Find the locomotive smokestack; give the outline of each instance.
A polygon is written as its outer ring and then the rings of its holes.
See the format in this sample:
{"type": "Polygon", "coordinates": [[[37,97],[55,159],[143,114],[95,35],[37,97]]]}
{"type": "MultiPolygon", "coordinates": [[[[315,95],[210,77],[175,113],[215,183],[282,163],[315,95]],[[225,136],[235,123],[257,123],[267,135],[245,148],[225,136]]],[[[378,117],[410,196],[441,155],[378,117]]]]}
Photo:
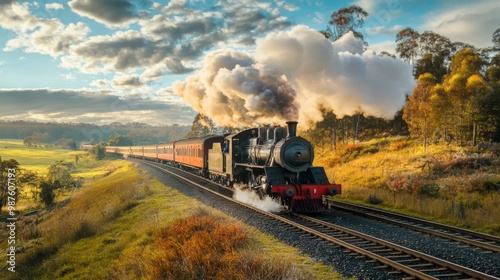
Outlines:
{"type": "Polygon", "coordinates": [[[286,121],[288,132],[287,138],[294,137],[296,136],[296,131],[298,122],[296,121],[288,121],[287,123],[286,121]]]}

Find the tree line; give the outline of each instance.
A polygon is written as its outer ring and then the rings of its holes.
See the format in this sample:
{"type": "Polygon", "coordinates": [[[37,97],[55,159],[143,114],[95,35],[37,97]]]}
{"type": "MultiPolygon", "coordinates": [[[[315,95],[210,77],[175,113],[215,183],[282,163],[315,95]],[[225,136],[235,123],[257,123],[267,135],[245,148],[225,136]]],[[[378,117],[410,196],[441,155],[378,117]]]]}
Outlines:
{"type": "Polygon", "coordinates": [[[190,127],[186,125],[180,125],[176,124],[161,126],[151,126],[146,124],[136,123],[130,123],[124,124],[115,122],[109,125],[104,125],[100,126],[92,124],[76,123],[56,123],[54,122],[46,123],[27,121],[0,121],[0,138],[11,139],[23,139],[25,145],[29,147],[57,147],[62,148],[77,149],[80,143],[90,143],[95,144],[108,140],[111,136],[116,134],[126,136],[131,139],[134,143],[141,144],[151,144],[170,141],[180,139],[189,131],[190,127]]]}

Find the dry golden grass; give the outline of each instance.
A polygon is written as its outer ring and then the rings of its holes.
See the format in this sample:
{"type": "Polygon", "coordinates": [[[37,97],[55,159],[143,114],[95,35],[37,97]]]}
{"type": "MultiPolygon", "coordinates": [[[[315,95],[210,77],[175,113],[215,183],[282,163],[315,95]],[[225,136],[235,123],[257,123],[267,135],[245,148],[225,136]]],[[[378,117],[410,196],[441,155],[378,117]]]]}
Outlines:
{"type": "Polygon", "coordinates": [[[405,213],[442,221],[493,234],[500,235],[500,160],[497,147],[493,145],[486,149],[457,147],[445,144],[429,145],[425,154],[420,143],[399,137],[372,141],[349,146],[335,153],[328,151],[319,151],[315,165],[325,165],[330,179],[343,185],[343,196],[339,198],[375,204],[405,213]],[[333,158],[336,164],[331,164],[333,158]]]}
{"type": "Polygon", "coordinates": [[[155,237],[154,244],[155,249],[149,260],[153,279],[294,279],[314,279],[312,275],[294,265],[289,259],[276,259],[270,260],[251,247],[251,237],[242,224],[233,224],[219,217],[200,211],[192,216],[176,220],[168,227],[160,230],[155,237]]]}

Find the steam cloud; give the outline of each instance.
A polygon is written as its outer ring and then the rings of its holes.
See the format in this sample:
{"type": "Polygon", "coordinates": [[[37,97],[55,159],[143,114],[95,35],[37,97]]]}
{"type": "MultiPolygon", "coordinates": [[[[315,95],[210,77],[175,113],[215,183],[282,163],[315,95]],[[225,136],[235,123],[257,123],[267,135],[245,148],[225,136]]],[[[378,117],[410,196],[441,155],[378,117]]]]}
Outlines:
{"type": "Polygon", "coordinates": [[[415,82],[412,76],[411,66],[398,59],[376,55],[371,51],[363,51],[363,42],[349,33],[333,43],[327,40],[317,31],[304,26],[296,26],[290,31],[273,33],[258,41],[255,54],[251,56],[244,52],[232,50],[223,50],[210,53],[205,57],[204,67],[184,82],[176,82],[173,86],[175,92],[197,111],[208,116],[221,125],[253,125],[260,123],[282,122],[286,120],[321,121],[320,106],[334,111],[338,116],[349,115],[361,110],[368,115],[390,118],[404,105],[405,94],[411,92],[415,82]]]}
{"type": "Polygon", "coordinates": [[[258,195],[254,191],[242,189],[242,186],[235,186],[235,190],[234,193],[233,198],[239,201],[250,205],[265,211],[274,213],[278,213],[283,210],[283,207],[275,201],[269,196],[265,196],[264,199],[260,199],[258,195]]]}

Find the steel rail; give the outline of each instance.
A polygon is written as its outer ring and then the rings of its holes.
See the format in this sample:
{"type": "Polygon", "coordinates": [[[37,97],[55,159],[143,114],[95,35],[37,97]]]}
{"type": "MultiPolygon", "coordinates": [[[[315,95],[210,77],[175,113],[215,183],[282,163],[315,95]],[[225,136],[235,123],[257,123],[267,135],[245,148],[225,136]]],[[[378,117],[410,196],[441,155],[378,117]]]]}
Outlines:
{"type": "MultiPolygon", "coordinates": [[[[400,252],[413,256],[417,258],[445,268],[448,268],[457,272],[479,279],[499,279],[499,278],[474,270],[460,265],[449,262],[445,260],[428,255],[424,253],[413,250],[409,248],[405,247],[371,236],[349,229],[336,225],[316,219],[311,217],[299,214],[294,214],[302,219],[336,230],[343,232],[347,234],[361,238],[384,246],[394,250],[400,252]]],[[[427,278],[428,275],[424,274],[427,275],[424,279],[438,279],[436,278],[427,278]]],[[[376,260],[383,257],[377,255],[376,260]]],[[[422,276],[416,275],[411,275],[414,276],[420,277],[422,276]]]]}
{"type": "Polygon", "coordinates": [[[481,233],[465,229],[433,222],[405,215],[374,208],[336,200],[332,205],[333,208],[344,210],[368,217],[368,218],[375,219],[388,223],[413,230],[448,239],[458,242],[494,252],[500,252],[500,246],[496,245],[500,243],[500,237],[481,233]],[[496,244],[493,244],[482,241],[475,240],[470,238],[436,230],[439,229],[476,238],[478,238],[492,242],[496,244]],[[422,227],[422,225],[432,227],[437,229],[422,227]],[[407,222],[416,223],[414,224],[408,224],[407,222]],[[395,219],[403,220],[402,221],[394,220],[395,219]]]}

